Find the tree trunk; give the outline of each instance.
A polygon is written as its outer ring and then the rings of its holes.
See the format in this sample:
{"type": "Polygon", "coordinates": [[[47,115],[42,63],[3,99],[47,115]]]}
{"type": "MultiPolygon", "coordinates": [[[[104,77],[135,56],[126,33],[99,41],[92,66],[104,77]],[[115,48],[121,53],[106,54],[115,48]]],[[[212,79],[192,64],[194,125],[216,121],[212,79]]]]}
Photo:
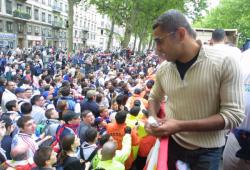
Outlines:
{"type": "Polygon", "coordinates": [[[152,45],[153,43],[153,39],[151,34],[149,43],[148,48],[147,50],[149,50],[147,51],[151,50],[152,45]]]}
{"type": "Polygon", "coordinates": [[[121,44],[122,46],[122,48],[127,48],[130,41],[131,35],[132,33],[130,24],[127,24],[126,27],[124,38],[121,44]]]}
{"type": "Polygon", "coordinates": [[[107,47],[106,51],[110,51],[110,47],[113,39],[114,29],[114,27],[115,23],[113,19],[112,18],[111,29],[109,35],[107,46],[107,47]]]}
{"type": "Polygon", "coordinates": [[[142,40],[141,36],[140,39],[138,46],[138,52],[141,52],[142,40]]]}
{"type": "Polygon", "coordinates": [[[135,37],[133,46],[133,50],[135,53],[136,44],[137,38],[137,34],[135,34],[135,37]]]}
{"type": "Polygon", "coordinates": [[[73,53],[73,26],[74,22],[73,24],[74,20],[73,22],[74,6],[74,1],[72,0],[68,0],[68,21],[67,36],[67,41],[68,53],[71,54],[73,53]]]}

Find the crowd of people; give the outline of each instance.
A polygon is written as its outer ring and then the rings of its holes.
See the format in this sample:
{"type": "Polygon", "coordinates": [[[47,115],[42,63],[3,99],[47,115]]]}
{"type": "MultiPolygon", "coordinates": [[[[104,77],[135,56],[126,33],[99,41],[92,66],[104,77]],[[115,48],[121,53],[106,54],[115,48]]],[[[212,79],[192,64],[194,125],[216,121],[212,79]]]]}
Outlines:
{"type": "MultiPolygon", "coordinates": [[[[66,50],[57,50],[45,47],[34,48],[28,52],[19,48],[12,50],[7,48],[0,51],[0,69],[1,73],[0,82],[1,117],[0,126],[0,169],[47,170],[55,169],[74,170],[94,169],[117,170],[141,170],[145,167],[147,157],[150,151],[158,137],[169,137],[168,168],[172,170],[176,169],[176,161],[183,161],[190,169],[218,169],[226,139],[226,135],[230,129],[234,129],[229,135],[224,154],[225,169],[239,167],[243,170],[249,168],[250,152],[248,144],[237,156],[230,154],[238,136],[249,131],[249,116],[245,119],[240,65],[233,61],[240,60],[241,52],[235,48],[224,44],[225,36],[224,30],[216,30],[213,34],[211,47],[203,45],[196,39],[196,35],[183,15],[177,11],[171,10],[158,18],[153,28],[156,46],[159,57],[152,52],[142,56],[131,55],[128,50],[107,54],[99,54],[93,50],[85,51],[77,51],[73,56],[68,56],[66,50]],[[153,116],[158,120],[157,125],[152,126],[147,120],[149,116],[153,116]],[[160,108],[166,111],[166,118],[158,118],[160,108]]],[[[245,76],[246,94],[249,93],[249,77],[245,76]]],[[[249,112],[248,103],[245,112],[249,112]]],[[[243,147],[237,146],[236,151],[243,147]]]]}
{"type": "Polygon", "coordinates": [[[10,168],[17,169],[63,169],[67,170],[98,169],[129,169],[145,166],[146,157],[156,138],[146,133],[144,129],[144,123],[147,118],[148,98],[150,90],[154,84],[154,75],[159,60],[152,52],[145,56],[134,56],[127,51],[105,54],[99,54],[93,50],[83,51],[78,51],[73,55],[69,57],[66,51],[43,47],[37,47],[28,52],[19,48],[13,50],[5,48],[0,52],[1,72],[0,84],[1,92],[1,168],[6,169],[10,168]],[[140,146],[141,141],[148,141],[147,145],[140,146]]]}

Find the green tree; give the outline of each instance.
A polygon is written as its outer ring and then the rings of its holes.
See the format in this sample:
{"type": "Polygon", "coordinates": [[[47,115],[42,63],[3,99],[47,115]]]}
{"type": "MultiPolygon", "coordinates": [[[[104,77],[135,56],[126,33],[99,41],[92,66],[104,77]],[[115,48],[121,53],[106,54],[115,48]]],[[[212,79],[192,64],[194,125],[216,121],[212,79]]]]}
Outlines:
{"type": "Polygon", "coordinates": [[[236,29],[238,29],[239,35],[239,45],[240,45],[244,42],[246,38],[250,37],[250,30],[249,32],[250,25],[250,21],[249,23],[250,17],[250,12],[249,14],[250,9],[250,5],[249,0],[221,0],[219,5],[214,9],[210,11],[210,13],[199,21],[195,22],[194,25],[195,27],[212,28],[236,29]]]}
{"type": "MultiPolygon", "coordinates": [[[[202,9],[204,9],[206,0],[90,0],[90,4],[96,5],[99,12],[107,15],[111,18],[112,22],[120,26],[123,26],[125,29],[124,37],[121,43],[122,48],[127,48],[132,34],[140,39],[140,44],[145,44],[145,42],[150,41],[150,35],[152,32],[152,25],[155,19],[161,14],[165,11],[169,9],[178,9],[182,11],[187,11],[186,3],[191,3],[196,4],[195,8],[191,12],[195,13],[191,16],[197,16],[202,9]],[[199,3],[201,6],[200,8],[199,3]]],[[[109,31],[109,38],[108,42],[112,42],[113,31],[109,31]]]]}

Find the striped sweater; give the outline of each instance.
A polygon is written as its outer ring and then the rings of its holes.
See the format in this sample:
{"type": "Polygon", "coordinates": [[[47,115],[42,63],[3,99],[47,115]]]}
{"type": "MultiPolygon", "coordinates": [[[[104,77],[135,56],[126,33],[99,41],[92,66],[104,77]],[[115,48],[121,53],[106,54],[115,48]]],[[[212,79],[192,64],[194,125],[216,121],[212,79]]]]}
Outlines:
{"type": "MultiPolygon", "coordinates": [[[[225,51],[208,46],[201,46],[200,52],[196,62],[188,69],[183,80],[181,79],[175,63],[165,61],[158,70],[156,76],[156,82],[150,94],[149,100],[155,100],[160,102],[167,95],[166,107],[166,111],[168,118],[173,118],[179,120],[195,120],[209,117],[215,114],[220,114],[225,120],[225,129],[233,128],[239,125],[242,121],[244,117],[243,95],[242,76],[238,65],[230,54],[226,54],[225,51]]],[[[219,131],[197,132],[182,132],[171,135],[179,145],[188,149],[207,148],[222,147],[225,143],[225,130],[217,130],[219,131]]]]}

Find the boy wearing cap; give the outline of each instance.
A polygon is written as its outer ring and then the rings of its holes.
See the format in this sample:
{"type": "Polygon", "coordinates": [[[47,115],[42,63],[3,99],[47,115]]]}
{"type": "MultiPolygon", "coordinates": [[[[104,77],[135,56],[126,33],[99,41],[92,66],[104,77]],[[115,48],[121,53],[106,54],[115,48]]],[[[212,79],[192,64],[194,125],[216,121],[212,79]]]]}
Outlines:
{"type": "Polygon", "coordinates": [[[80,114],[74,112],[70,110],[69,110],[63,114],[63,119],[65,122],[65,124],[58,126],[57,130],[56,131],[56,141],[52,145],[56,147],[55,150],[59,149],[57,145],[62,140],[65,135],[69,134],[73,134],[78,135],[78,130],[80,122],[80,114]]]}

